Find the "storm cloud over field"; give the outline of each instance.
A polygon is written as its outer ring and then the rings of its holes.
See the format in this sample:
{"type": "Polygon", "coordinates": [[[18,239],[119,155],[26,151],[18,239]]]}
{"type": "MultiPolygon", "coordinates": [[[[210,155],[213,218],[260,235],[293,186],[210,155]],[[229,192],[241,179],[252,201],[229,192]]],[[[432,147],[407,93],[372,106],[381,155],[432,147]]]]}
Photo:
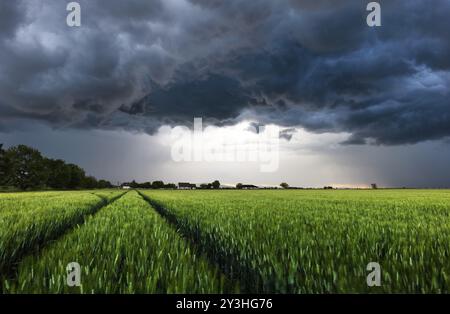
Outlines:
{"type": "Polygon", "coordinates": [[[245,0],[217,1],[118,1],[79,1],[82,9],[82,25],[79,29],[66,27],[66,1],[34,1],[1,1],[0,54],[0,108],[2,129],[12,129],[20,123],[16,119],[35,119],[56,127],[115,129],[127,129],[153,133],[162,124],[189,123],[194,116],[201,116],[218,125],[235,123],[244,117],[288,127],[299,126],[314,132],[348,132],[352,134],[349,143],[364,143],[368,140],[383,144],[413,143],[450,136],[450,113],[449,92],[450,78],[449,1],[382,1],[382,27],[371,28],[366,25],[366,1],[249,1],[245,0]]]}
{"type": "Polygon", "coordinates": [[[382,26],[370,28],[366,23],[368,1],[295,0],[259,1],[237,0],[155,0],[151,1],[129,0],[80,0],[82,26],[71,28],[66,25],[66,6],[69,1],[45,0],[26,1],[18,0],[0,2],[0,133],[11,134],[38,124],[66,132],[81,130],[129,132],[155,135],[161,126],[191,125],[194,117],[202,117],[206,124],[224,127],[247,121],[257,124],[274,124],[283,127],[281,139],[290,141],[297,127],[313,134],[348,134],[339,143],[343,147],[383,145],[394,147],[437,140],[447,147],[450,133],[450,40],[448,35],[450,2],[446,0],[413,0],[379,1],[382,9],[382,26]]]}

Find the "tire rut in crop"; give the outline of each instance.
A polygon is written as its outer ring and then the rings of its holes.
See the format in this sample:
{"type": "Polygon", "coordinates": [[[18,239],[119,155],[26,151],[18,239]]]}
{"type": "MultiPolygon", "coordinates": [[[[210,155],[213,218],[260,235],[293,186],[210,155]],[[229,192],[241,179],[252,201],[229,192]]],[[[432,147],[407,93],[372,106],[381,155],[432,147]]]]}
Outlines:
{"type": "Polygon", "coordinates": [[[29,256],[19,264],[17,284],[9,286],[8,293],[225,293],[238,292],[216,265],[213,266],[204,258],[196,253],[187,241],[136,192],[132,191],[124,197],[100,211],[83,225],[49,246],[38,255],[29,256]],[[80,287],[68,287],[67,282],[66,264],[74,261],[80,264],[83,273],[80,287]]]}
{"type": "MultiPolygon", "coordinates": [[[[184,240],[188,242],[191,248],[200,256],[205,259],[211,266],[216,267],[220,270],[230,283],[230,287],[239,287],[241,293],[254,293],[254,291],[251,284],[245,283],[240,280],[239,276],[234,275],[232,271],[227,267],[228,263],[224,263],[219,260],[217,262],[217,257],[209,251],[199,246],[195,236],[179,227],[178,221],[176,215],[166,210],[163,205],[144,194],[139,191],[137,191],[142,198],[171,226],[174,228],[176,232],[180,234],[184,240]]],[[[244,272],[250,273],[252,269],[245,269],[244,272]]],[[[237,267],[238,265],[233,265],[233,267],[237,267]]],[[[243,267],[239,264],[240,268],[243,267]]]]}
{"type": "Polygon", "coordinates": [[[51,243],[56,241],[75,228],[76,226],[81,225],[85,222],[87,217],[94,215],[98,212],[103,208],[114,202],[126,194],[128,192],[124,192],[114,197],[109,200],[104,196],[93,193],[90,193],[101,199],[100,203],[90,209],[89,212],[82,215],[73,221],[68,222],[64,229],[60,230],[48,238],[42,239],[30,247],[23,248],[23,251],[20,252],[14,260],[0,268],[0,295],[4,289],[3,284],[5,280],[11,281],[15,281],[17,278],[17,270],[18,266],[23,259],[28,256],[31,255],[39,254],[40,251],[51,243]]]}

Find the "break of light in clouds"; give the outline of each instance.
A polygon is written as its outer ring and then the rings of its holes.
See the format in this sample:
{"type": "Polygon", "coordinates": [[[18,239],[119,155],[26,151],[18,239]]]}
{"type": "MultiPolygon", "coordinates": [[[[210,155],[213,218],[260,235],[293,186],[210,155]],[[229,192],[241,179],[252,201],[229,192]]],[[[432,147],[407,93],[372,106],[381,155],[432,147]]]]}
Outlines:
{"type": "Polygon", "coordinates": [[[0,2],[0,141],[10,145],[22,143],[34,146],[50,156],[79,164],[94,175],[114,180],[187,180],[201,182],[216,179],[231,183],[242,181],[265,184],[278,184],[282,181],[307,186],[330,184],[366,185],[374,182],[386,186],[450,186],[450,144],[450,40],[448,35],[450,2],[446,0],[413,0],[381,1],[383,27],[370,28],[366,24],[366,1],[270,0],[253,1],[145,0],[80,0],[83,24],[79,29],[66,27],[66,1],[46,0],[0,2]],[[202,117],[206,124],[248,136],[245,130],[233,129],[246,121],[282,127],[279,171],[262,174],[257,166],[231,163],[172,163],[164,129],[178,125],[191,125],[194,117],[202,117]]]}
{"type": "MultiPolygon", "coordinates": [[[[163,179],[168,182],[190,181],[198,183],[209,182],[219,178],[222,183],[235,184],[239,182],[277,185],[282,181],[286,181],[293,185],[309,187],[320,187],[326,185],[349,187],[366,187],[373,182],[377,182],[380,186],[437,187],[448,187],[450,145],[436,141],[404,146],[378,146],[360,145],[344,146],[339,144],[343,139],[348,138],[348,134],[314,134],[300,129],[296,130],[289,142],[282,138],[280,144],[280,165],[277,171],[270,173],[259,172],[259,164],[254,162],[174,162],[171,158],[171,143],[170,129],[164,126],[156,135],[140,134],[121,131],[112,131],[54,130],[40,126],[31,126],[28,130],[5,134],[1,138],[9,145],[20,143],[38,147],[46,154],[55,158],[62,158],[79,164],[91,174],[101,178],[107,178],[115,182],[129,181],[134,179],[140,181],[163,179]]],[[[242,131],[243,125],[225,127],[229,132],[251,137],[251,131],[242,131]]],[[[205,129],[206,136],[213,137],[217,131],[205,129]]]]}

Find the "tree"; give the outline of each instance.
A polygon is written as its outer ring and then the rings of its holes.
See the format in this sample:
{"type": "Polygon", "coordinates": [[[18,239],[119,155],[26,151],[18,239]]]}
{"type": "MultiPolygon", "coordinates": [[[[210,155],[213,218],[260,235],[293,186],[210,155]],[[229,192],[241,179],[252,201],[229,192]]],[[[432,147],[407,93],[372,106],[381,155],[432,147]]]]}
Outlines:
{"type": "Polygon", "coordinates": [[[0,185],[5,185],[7,184],[9,180],[8,173],[8,162],[6,157],[7,155],[5,150],[3,150],[3,144],[0,144],[0,185]]]}
{"type": "Polygon", "coordinates": [[[71,170],[69,166],[62,160],[45,159],[46,166],[48,175],[48,179],[46,185],[49,187],[56,189],[65,189],[69,188],[71,176],[71,170]]]}
{"type": "Polygon", "coordinates": [[[212,186],[209,182],[209,184],[203,183],[201,184],[200,185],[200,189],[211,189],[211,185],[212,186]]]}
{"type": "Polygon", "coordinates": [[[82,187],[86,189],[93,189],[97,188],[98,183],[95,177],[89,176],[85,177],[84,177],[82,181],[82,187]]]}
{"type": "Polygon", "coordinates": [[[164,186],[164,188],[169,189],[176,189],[177,186],[175,185],[177,184],[171,183],[167,184],[164,186]]]}
{"type": "Polygon", "coordinates": [[[139,188],[139,184],[134,180],[128,185],[132,188],[135,189],[139,188]]]}
{"type": "Polygon", "coordinates": [[[96,188],[99,186],[106,188],[112,187],[110,182],[103,180],[99,183],[95,177],[86,177],[85,171],[77,165],[71,164],[67,164],[62,160],[55,160],[44,157],[39,151],[28,146],[22,145],[11,147],[5,151],[0,143],[0,185],[11,185],[24,190],[48,187],[55,189],[63,189],[96,188]]]}
{"type": "Polygon", "coordinates": [[[289,184],[288,184],[284,182],[280,184],[281,187],[285,189],[288,189],[289,188],[289,184]]]}
{"type": "Polygon", "coordinates": [[[220,187],[220,182],[218,180],[214,180],[216,181],[212,182],[212,185],[213,189],[219,189],[220,187]]]}
{"type": "Polygon", "coordinates": [[[85,174],[84,170],[78,166],[73,164],[68,164],[67,166],[67,170],[70,175],[70,178],[68,186],[69,189],[77,189],[81,187],[82,187],[82,183],[86,175],[85,174]]]}
{"type": "Polygon", "coordinates": [[[19,145],[14,147],[9,148],[6,153],[10,163],[9,165],[10,169],[9,180],[11,184],[23,190],[30,189],[34,189],[45,185],[48,177],[44,158],[42,156],[38,150],[23,145],[19,145]]]}
{"type": "Polygon", "coordinates": [[[160,189],[164,188],[164,184],[163,181],[156,181],[152,182],[152,188],[155,189],[160,189]]]}
{"type": "Polygon", "coordinates": [[[141,184],[140,183],[140,188],[146,189],[150,189],[152,186],[151,182],[146,182],[141,184]]]}
{"type": "Polygon", "coordinates": [[[97,186],[97,188],[102,189],[112,188],[114,186],[111,183],[111,182],[104,180],[99,180],[97,186]]]}
{"type": "Polygon", "coordinates": [[[236,186],[236,189],[242,189],[243,188],[243,184],[242,183],[238,183],[236,186]]]}

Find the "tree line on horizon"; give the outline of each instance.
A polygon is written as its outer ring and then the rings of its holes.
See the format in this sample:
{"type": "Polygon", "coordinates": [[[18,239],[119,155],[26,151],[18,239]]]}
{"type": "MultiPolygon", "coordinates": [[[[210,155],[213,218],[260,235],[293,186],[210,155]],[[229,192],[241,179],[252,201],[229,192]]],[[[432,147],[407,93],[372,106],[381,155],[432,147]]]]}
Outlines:
{"type": "MultiPolygon", "coordinates": [[[[134,180],[131,182],[126,182],[121,185],[122,187],[127,186],[134,189],[177,189],[177,185],[173,183],[169,183],[165,184],[163,181],[159,180],[151,182],[147,182],[139,183],[134,180]]],[[[197,186],[198,185],[192,184],[193,185],[194,185],[196,189],[219,189],[220,187],[220,181],[216,180],[211,183],[203,183],[197,186]]]]}
{"type": "MultiPolygon", "coordinates": [[[[37,149],[24,145],[13,146],[7,149],[3,149],[3,144],[0,144],[0,190],[5,188],[9,189],[32,190],[42,190],[49,189],[64,190],[113,188],[115,186],[106,180],[98,180],[94,177],[86,174],[85,170],[77,165],[68,163],[60,159],[53,159],[43,156],[37,149]]],[[[128,186],[134,189],[142,188],[145,189],[178,189],[177,185],[173,183],[166,184],[161,180],[150,182],[139,183],[134,180],[131,182],[122,183],[121,187],[128,186]]],[[[203,183],[199,185],[192,185],[197,189],[219,189],[221,186],[220,181],[216,180],[210,183],[203,183]]],[[[241,189],[258,188],[256,185],[237,183],[234,189],[241,189]]],[[[292,187],[288,184],[284,182],[279,185],[284,189],[303,189],[296,187],[292,187]]],[[[334,189],[330,185],[323,188],[326,189],[334,189]]],[[[372,184],[373,189],[377,188],[376,184],[372,184]]]]}
{"type": "Polygon", "coordinates": [[[147,182],[139,183],[134,180],[131,182],[126,182],[121,185],[123,188],[123,186],[127,186],[134,189],[175,189],[177,188],[176,184],[172,183],[165,184],[163,181],[159,181],[147,182]]]}
{"type": "Polygon", "coordinates": [[[25,145],[12,146],[7,149],[3,149],[3,144],[0,144],[0,186],[7,187],[11,187],[23,190],[54,189],[68,190],[79,189],[87,189],[110,188],[114,186],[108,181],[104,180],[98,180],[94,177],[86,174],[85,170],[77,165],[68,163],[60,159],[53,159],[43,156],[38,150],[25,145]]]}

